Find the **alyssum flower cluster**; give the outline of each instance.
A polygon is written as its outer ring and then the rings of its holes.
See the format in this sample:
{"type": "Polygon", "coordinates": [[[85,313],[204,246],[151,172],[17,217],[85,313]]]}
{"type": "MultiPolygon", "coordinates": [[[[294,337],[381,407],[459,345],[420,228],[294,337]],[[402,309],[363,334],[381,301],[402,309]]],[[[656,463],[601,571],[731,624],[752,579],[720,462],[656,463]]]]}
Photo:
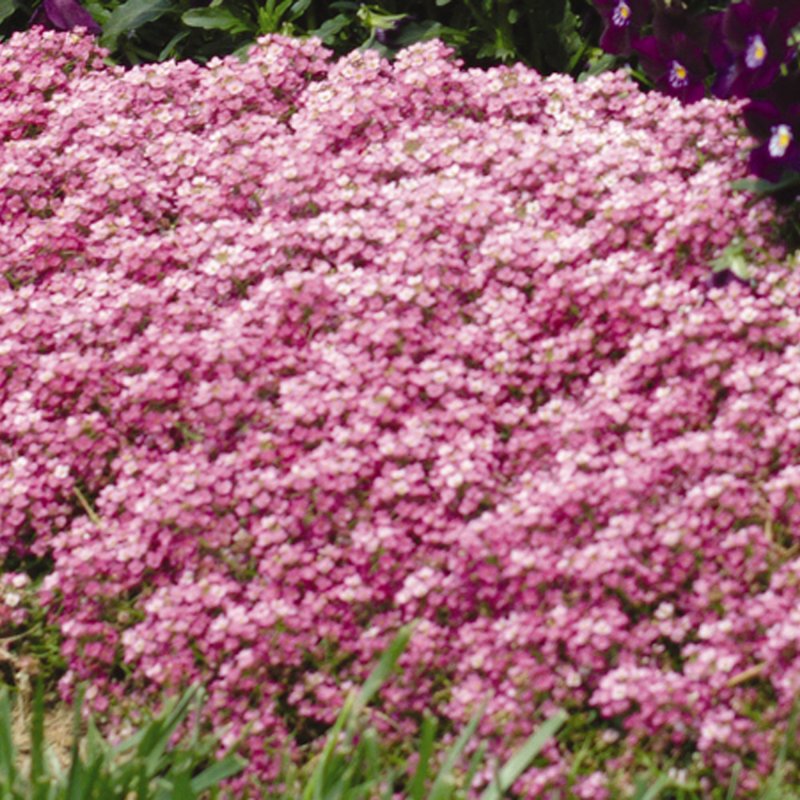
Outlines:
{"type": "Polygon", "coordinates": [[[761,143],[750,152],[750,168],[755,174],[775,183],[787,173],[800,173],[800,63],[797,26],[800,21],[800,3],[795,0],[741,0],[731,3],[724,12],[691,15],[679,0],[592,0],[605,19],[605,29],[599,45],[609,52],[622,55],[637,55],[646,72],[659,89],[690,104],[706,96],[707,87],[718,98],[749,98],[744,110],[747,127],[761,143]],[[649,27],[651,35],[641,35],[649,27]]]}
{"type": "MultiPolygon", "coordinates": [[[[744,172],[738,103],[703,100],[686,107],[660,94],[643,95],[625,74],[606,74],[580,84],[517,67],[466,71],[436,42],[404,49],[393,63],[359,51],[335,63],[319,42],[264,38],[249,59],[110,68],[89,38],[35,29],[0,46],[0,554],[12,563],[53,560],[38,597],[63,634],[66,696],[77,681],[91,681],[90,703],[116,724],[130,708],[196,679],[209,688],[208,720],[231,741],[243,733],[252,768],[243,781],[275,776],[284,746],[293,751],[320,733],[402,623],[421,618],[398,678],[384,689],[378,725],[393,735],[410,736],[426,706],[460,726],[490,696],[482,731],[502,757],[559,704],[575,715],[598,713],[594,748],[607,762],[584,765],[575,790],[595,799],[641,743],[716,780],[740,759],[765,772],[800,684],[800,564],[796,557],[800,436],[800,276],[772,237],[773,210],[728,189],[744,172]],[[757,286],[708,287],[709,261],[737,237],[745,243],[757,286]]],[[[577,733],[567,735],[517,787],[531,797],[565,782],[577,733]]],[[[0,593],[3,624],[19,623],[33,588],[11,574],[0,593]]]]}

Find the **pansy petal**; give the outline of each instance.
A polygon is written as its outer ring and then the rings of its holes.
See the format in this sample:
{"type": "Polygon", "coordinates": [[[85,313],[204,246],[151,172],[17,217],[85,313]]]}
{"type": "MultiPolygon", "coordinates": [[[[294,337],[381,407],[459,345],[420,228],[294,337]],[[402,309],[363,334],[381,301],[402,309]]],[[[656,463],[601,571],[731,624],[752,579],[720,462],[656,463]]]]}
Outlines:
{"type": "Polygon", "coordinates": [[[627,29],[617,27],[612,24],[608,24],[605,29],[599,41],[599,45],[603,51],[616,55],[628,55],[630,52],[630,38],[627,29]]]}
{"type": "Polygon", "coordinates": [[[710,60],[715,70],[723,69],[729,66],[733,59],[734,55],[726,44],[722,35],[723,13],[715,13],[705,17],[704,23],[708,29],[709,35],[708,52],[710,60]]]}
{"type": "Polygon", "coordinates": [[[771,102],[767,100],[753,100],[744,107],[743,114],[747,128],[754,136],[760,139],[764,139],[768,137],[772,127],[780,122],[781,118],[781,114],[777,107],[771,102]]]}
{"type": "Polygon", "coordinates": [[[100,26],[86,10],[75,0],[44,0],[43,4],[44,14],[49,23],[57,30],[65,31],[77,27],[83,27],[93,34],[99,34],[102,30],[100,26]]]}
{"type": "Polygon", "coordinates": [[[771,156],[767,144],[764,144],[751,151],[748,162],[750,172],[755,175],[771,182],[775,182],[780,179],[785,169],[785,162],[781,159],[776,159],[771,156]]]}

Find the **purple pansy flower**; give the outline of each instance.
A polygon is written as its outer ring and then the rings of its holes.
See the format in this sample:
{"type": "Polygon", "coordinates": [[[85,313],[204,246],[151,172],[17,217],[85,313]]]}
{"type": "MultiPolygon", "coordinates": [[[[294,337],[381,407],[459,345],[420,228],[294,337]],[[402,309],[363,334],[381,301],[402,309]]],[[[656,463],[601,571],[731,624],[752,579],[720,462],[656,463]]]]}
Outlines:
{"type": "Polygon", "coordinates": [[[705,88],[704,81],[708,73],[703,51],[697,42],[684,33],[676,33],[666,41],[654,36],[646,37],[634,43],[633,47],[646,73],[654,82],[657,88],[665,93],[678,98],[686,105],[695,102],[705,97],[705,88]]]}
{"type": "Polygon", "coordinates": [[[676,36],[684,35],[702,49],[706,48],[709,38],[709,31],[707,23],[708,15],[694,15],[690,14],[685,4],[676,0],[654,0],[653,34],[661,41],[668,42],[676,36]]]}
{"type": "Polygon", "coordinates": [[[594,0],[594,4],[604,20],[605,27],[599,42],[601,48],[606,52],[619,55],[629,55],[632,51],[632,43],[643,26],[650,20],[652,13],[649,0],[594,0]]]}
{"type": "Polygon", "coordinates": [[[101,27],[88,12],[75,0],[44,0],[31,19],[31,24],[40,24],[49,28],[61,31],[66,31],[78,27],[85,27],[91,34],[98,35],[103,31],[101,27]]]}
{"type": "Polygon", "coordinates": [[[777,79],[768,98],[751,101],[744,109],[744,116],[748,129],[762,143],[750,153],[749,166],[753,173],[771,182],[777,182],[786,170],[800,172],[800,75],[794,73],[791,77],[777,79]]]}
{"type": "Polygon", "coordinates": [[[720,98],[745,97],[769,86],[779,74],[781,66],[789,57],[788,33],[800,19],[800,3],[785,2],[779,6],[763,0],[747,0],[731,4],[725,12],[714,16],[711,26],[714,32],[710,56],[718,75],[711,91],[720,98]]]}

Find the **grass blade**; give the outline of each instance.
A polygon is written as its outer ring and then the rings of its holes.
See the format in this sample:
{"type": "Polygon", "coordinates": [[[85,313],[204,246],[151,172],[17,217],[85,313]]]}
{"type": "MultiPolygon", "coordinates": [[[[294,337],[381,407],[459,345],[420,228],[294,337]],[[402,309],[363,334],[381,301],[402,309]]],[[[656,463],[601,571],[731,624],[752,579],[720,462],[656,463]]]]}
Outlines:
{"type": "Polygon", "coordinates": [[[322,751],[319,755],[314,769],[303,791],[303,800],[319,800],[322,796],[322,789],[329,765],[335,749],[339,741],[339,737],[348,721],[355,701],[355,695],[351,694],[347,698],[332,728],[329,733],[322,751]]]}
{"type": "Polygon", "coordinates": [[[636,793],[634,800],[656,800],[664,789],[669,785],[670,779],[667,775],[661,774],[655,782],[648,787],[644,786],[636,793]]]}
{"type": "MultiPolygon", "coordinates": [[[[79,748],[82,717],[81,713],[85,687],[79,685],[74,700],[72,722],[70,754],[70,762],[65,793],[65,800],[79,800],[86,795],[85,787],[87,786],[84,765],[80,757],[79,748]]],[[[90,719],[89,726],[90,735],[93,728],[93,723],[90,719]]],[[[91,764],[94,756],[89,752],[88,759],[91,764]]]]}
{"type": "Polygon", "coordinates": [[[17,780],[18,775],[17,766],[17,752],[13,742],[11,712],[8,690],[3,686],[0,690],[0,787],[4,790],[2,796],[13,797],[13,787],[17,780]]]}
{"type": "Polygon", "coordinates": [[[478,747],[471,758],[464,781],[464,786],[468,791],[472,786],[473,782],[487,751],[487,746],[485,742],[480,742],[478,747]]]}
{"type": "Polygon", "coordinates": [[[30,779],[33,800],[46,800],[48,792],[48,776],[45,770],[44,751],[44,690],[42,682],[38,680],[34,692],[31,720],[30,737],[31,754],[30,779]]]}
{"type": "Polygon", "coordinates": [[[164,711],[146,728],[146,732],[137,749],[138,756],[143,759],[148,777],[152,777],[157,773],[165,753],[176,730],[186,716],[197,691],[197,687],[190,687],[177,701],[171,700],[164,711]]]}
{"type": "Polygon", "coordinates": [[[357,717],[370,701],[391,674],[400,656],[405,649],[416,625],[412,623],[401,628],[397,635],[382,655],[377,666],[373,670],[359,692],[354,702],[353,709],[353,717],[357,717]]]}
{"type": "MultiPolygon", "coordinates": [[[[506,763],[501,769],[498,776],[501,793],[506,792],[526,769],[546,744],[566,721],[569,716],[563,711],[559,711],[541,725],[538,729],[506,763]]],[[[481,796],[481,800],[500,800],[502,794],[498,792],[496,787],[490,786],[481,796]]]]}
{"type": "Polygon", "coordinates": [[[467,744],[474,734],[485,712],[488,701],[484,701],[464,729],[448,753],[435,779],[429,795],[429,800],[444,800],[449,797],[454,788],[453,771],[458,759],[461,755],[467,744]]]}
{"type": "Polygon", "coordinates": [[[742,767],[741,762],[737,762],[734,766],[732,772],[731,781],[726,794],[726,800],[735,800],[737,788],[738,788],[738,782],[742,767]]]}
{"type": "Polygon", "coordinates": [[[314,769],[303,791],[303,800],[321,800],[329,795],[329,779],[334,762],[334,755],[342,733],[347,730],[344,743],[348,744],[352,737],[352,723],[368,704],[392,672],[401,654],[407,645],[414,628],[414,622],[403,627],[382,655],[377,666],[373,670],[358,693],[349,695],[332,728],[329,733],[322,751],[319,755],[314,769]]]}
{"type": "Polygon", "coordinates": [[[433,751],[436,732],[438,725],[436,718],[426,712],[421,727],[418,763],[413,777],[408,788],[408,794],[409,800],[422,800],[430,761],[433,751]]]}
{"type": "Polygon", "coordinates": [[[229,754],[206,769],[191,780],[191,787],[194,792],[199,794],[210,789],[221,781],[239,773],[245,766],[247,762],[242,758],[233,754],[229,754]]]}

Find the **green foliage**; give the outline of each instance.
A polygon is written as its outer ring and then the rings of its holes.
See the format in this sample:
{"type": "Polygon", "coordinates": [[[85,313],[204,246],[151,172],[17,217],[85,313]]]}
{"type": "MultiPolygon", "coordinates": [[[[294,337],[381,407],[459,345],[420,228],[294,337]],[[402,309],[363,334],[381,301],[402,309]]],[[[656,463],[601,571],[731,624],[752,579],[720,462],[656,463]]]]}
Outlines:
{"type": "MultiPolygon", "coordinates": [[[[486,744],[479,744],[465,770],[459,773],[459,766],[483,716],[484,708],[478,710],[450,748],[437,756],[435,747],[437,723],[433,716],[425,713],[420,732],[413,774],[407,760],[394,766],[365,713],[367,706],[393,671],[413,632],[413,624],[404,627],[387,649],[360,691],[349,696],[327,737],[322,751],[308,766],[302,789],[287,790],[285,797],[300,797],[304,800],[380,798],[392,798],[400,785],[407,800],[447,800],[464,797],[472,785],[486,751],[486,744]]],[[[566,713],[559,711],[543,724],[497,772],[494,780],[480,796],[481,800],[500,800],[512,785],[526,770],[567,719],[566,713]]]]}
{"type": "Polygon", "coordinates": [[[216,796],[219,783],[241,771],[245,762],[231,753],[218,761],[213,758],[217,740],[199,734],[199,719],[196,714],[193,731],[176,746],[170,744],[189,713],[202,700],[202,692],[196,688],[188,689],[182,697],[169,701],[163,711],[129,738],[117,745],[112,745],[101,736],[90,718],[86,735],[81,742],[81,702],[79,697],[74,707],[73,738],[69,767],[64,770],[53,752],[47,747],[44,734],[44,693],[40,683],[34,698],[30,728],[30,765],[24,769],[13,737],[11,707],[7,688],[0,689],[0,799],[5,800],[170,800],[194,800],[203,796],[216,796]]]}
{"type": "Polygon", "coordinates": [[[745,244],[741,239],[737,237],[725,248],[719,257],[712,261],[712,272],[723,272],[728,269],[738,278],[744,282],[751,282],[753,279],[751,272],[745,244]]]}
{"type": "MultiPolygon", "coordinates": [[[[447,0],[386,0],[376,5],[347,0],[177,0],[82,0],[83,5],[103,28],[101,43],[110,50],[114,61],[125,64],[190,58],[202,63],[215,56],[241,52],[259,36],[268,33],[319,37],[339,54],[358,48],[374,48],[388,56],[413,43],[437,37],[454,47],[469,65],[522,62],[546,74],[558,71],[577,75],[601,55],[596,48],[601,29],[599,18],[588,0],[554,0],[532,3],[521,0],[467,0],[458,3],[447,0]],[[379,31],[392,30],[391,43],[381,42],[379,31]]],[[[0,39],[26,27],[43,0],[0,0],[0,39]]]]}

